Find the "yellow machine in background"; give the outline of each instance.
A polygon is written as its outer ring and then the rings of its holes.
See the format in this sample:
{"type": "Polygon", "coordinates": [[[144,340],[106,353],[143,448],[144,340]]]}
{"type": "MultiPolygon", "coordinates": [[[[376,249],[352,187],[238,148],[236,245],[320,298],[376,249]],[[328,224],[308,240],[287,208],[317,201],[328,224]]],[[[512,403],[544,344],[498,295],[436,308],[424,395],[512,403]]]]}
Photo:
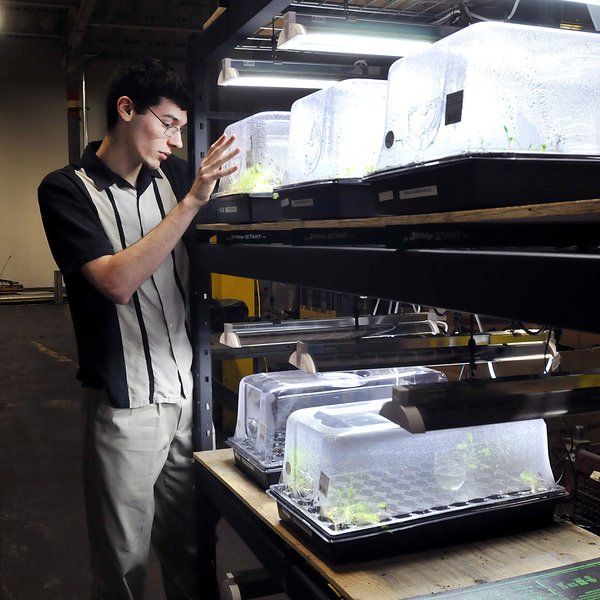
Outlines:
{"type": "MultiPolygon", "coordinates": [[[[212,273],[212,296],[216,299],[234,298],[245,302],[248,308],[249,316],[252,317],[257,315],[255,297],[255,280],[251,279],[212,273]]],[[[239,383],[242,377],[253,373],[253,359],[234,359],[232,360],[224,360],[222,364],[222,383],[228,388],[233,391],[237,391],[239,383]]]]}

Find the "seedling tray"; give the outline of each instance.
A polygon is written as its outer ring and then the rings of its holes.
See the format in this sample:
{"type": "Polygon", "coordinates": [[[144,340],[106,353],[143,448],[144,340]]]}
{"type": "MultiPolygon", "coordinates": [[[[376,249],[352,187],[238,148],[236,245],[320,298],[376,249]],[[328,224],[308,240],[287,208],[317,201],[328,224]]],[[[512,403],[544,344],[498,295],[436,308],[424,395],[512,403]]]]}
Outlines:
{"type": "MultiPolygon", "coordinates": [[[[385,514],[381,515],[380,522],[361,525],[335,524],[321,513],[319,506],[308,498],[294,497],[284,484],[273,485],[268,492],[276,499],[281,520],[292,527],[304,541],[325,559],[334,563],[350,562],[443,545],[450,545],[479,538],[497,535],[543,524],[552,520],[556,502],[567,495],[562,487],[555,485],[546,490],[533,492],[529,489],[516,489],[512,492],[495,494],[485,497],[475,497],[457,501],[455,496],[434,487],[420,487],[418,479],[413,478],[409,484],[401,477],[392,478],[388,475],[372,471],[359,478],[353,477],[353,494],[356,502],[372,500],[375,491],[378,499],[387,498],[385,514]]],[[[425,475],[422,481],[431,480],[425,475]]]]}
{"type": "Polygon", "coordinates": [[[234,194],[214,197],[212,201],[215,203],[216,221],[221,222],[234,224],[281,221],[281,207],[279,202],[273,198],[272,193],[256,194],[247,194],[234,194]]]}
{"type": "Polygon", "coordinates": [[[378,214],[413,214],[558,202],[596,198],[600,198],[600,179],[598,175],[600,164],[600,157],[589,157],[558,155],[499,153],[482,155],[474,154],[448,158],[412,166],[384,171],[368,177],[364,180],[372,185],[378,214]]]}
{"type": "Polygon", "coordinates": [[[306,220],[355,218],[375,216],[377,214],[374,198],[370,186],[359,179],[336,179],[338,180],[322,181],[279,187],[275,191],[279,196],[283,219],[297,219],[306,220]]]}
{"type": "Polygon", "coordinates": [[[283,454],[279,460],[274,460],[267,464],[261,461],[258,455],[250,444],[240,444],[231,438],[226,442],[233,450],[235,463],[238,468],[259,485],[262,489],[266,490],[272,485],[279,483],[283,462],[283,454]]]}

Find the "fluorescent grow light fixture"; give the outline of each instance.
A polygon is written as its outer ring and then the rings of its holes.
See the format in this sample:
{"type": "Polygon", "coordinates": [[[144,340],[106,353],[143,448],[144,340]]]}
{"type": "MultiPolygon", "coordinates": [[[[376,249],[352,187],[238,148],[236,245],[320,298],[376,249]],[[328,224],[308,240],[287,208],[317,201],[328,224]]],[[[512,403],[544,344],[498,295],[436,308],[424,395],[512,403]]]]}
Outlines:
{"type": "Polygon", "coordinates": [[[322,89],[344,79],[369,76],[375,78],[379,76],[380,70],[376,67],[297,63],[275,63],[267,61],[256,61],[238,60],[226,58],[222,62],[222,66],[218,79],[218,85],[223,86],[322,89]]]}
{"type": "Polygon", "coordinates": [[[574,2],[576,3],[585,4],[589,6],[600,6],[600,0],[564,0],[567,1],[574,2]]]}
{"type": "Polygon", "coordinates": [[[367,21],[350,21],[340,18],[328,18],[297,14],[291,11],[285,14],[283,28],[278,39],[277,48],[283,50],[322,53],[336,53],[361,55],[401,57],[425,49],[438,38],[435,30],[395,23],[367,21]]]}

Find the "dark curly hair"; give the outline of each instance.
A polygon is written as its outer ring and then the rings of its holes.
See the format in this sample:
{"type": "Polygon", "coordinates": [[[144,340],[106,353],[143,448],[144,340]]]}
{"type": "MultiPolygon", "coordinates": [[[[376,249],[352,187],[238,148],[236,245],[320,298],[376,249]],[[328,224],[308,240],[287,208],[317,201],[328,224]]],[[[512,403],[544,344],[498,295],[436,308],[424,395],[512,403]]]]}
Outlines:
{"type": "Polygon", "coordinates": [[[118,123],[118,115],[116,104],[119,97],[127,96],[132,99],[136,112],[143,114],[147,111],[148,107],[159,103],[161,98],[166,98],[174,102],[183,110],[188,110],[191,105],[191,97],[188,85],[182,81],[176,71],[170,66],[164,62],[153,58],[137,58],[129,61],[121,66],[114,75],[111,81],[106,99],[107,130],[112,131],[118,123]]]}

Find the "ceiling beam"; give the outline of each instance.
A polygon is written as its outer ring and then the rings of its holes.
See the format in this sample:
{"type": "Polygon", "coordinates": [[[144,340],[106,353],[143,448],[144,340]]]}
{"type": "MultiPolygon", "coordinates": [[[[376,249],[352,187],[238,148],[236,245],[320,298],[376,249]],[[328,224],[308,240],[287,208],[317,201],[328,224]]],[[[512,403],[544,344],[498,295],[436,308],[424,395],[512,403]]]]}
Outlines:
{"type": "Polygon", "coordinates": [[[196,33],[200,31],[199,29],[186,28],[152,25],[123,24],[115,23],[89,23],[88,27],[97,28],[108,28],[130,30],[135,30],[160,31],[176,33],[184,33],[188,34],[192,33],[196,33]]]}
{"type": "Polygon", "coordinates": [[[28,7],[35,8],[37,7],[42,8],[67,9],[79,8],[79,0],[58,0],[54,1],[50,0],[0,0],[0,6],[28,7]]]}
{"type": "Polygon", "coordinates": [[[55,34],[51,34],[39,33],[23,31],[18,32],[16,31],[8,31],[0,30],[0,36],[12,37],[29,38],[49,39],[58,40],[63,40],[62,36],[55,34]]]}
{"type": "Polygon", "coordinates": [[[196,36],[190,45],[190,58],[193,67],[208,61],[217,61],[226,57],[236,45],[240,44],[284,10],[289,4],[289,0],[256,0],[240,2],[229,2],[227,9],[218,20],[200,34],[196,36]]]}
{"type": "Polygon", "coordinates": [[[91,16],[94,10],[96,4],[96,0],[82,0],[74,22],[74,27],[69,36],[68,45],[69,54],[74,54],[81,42],[85,33],[91,16]]]}

